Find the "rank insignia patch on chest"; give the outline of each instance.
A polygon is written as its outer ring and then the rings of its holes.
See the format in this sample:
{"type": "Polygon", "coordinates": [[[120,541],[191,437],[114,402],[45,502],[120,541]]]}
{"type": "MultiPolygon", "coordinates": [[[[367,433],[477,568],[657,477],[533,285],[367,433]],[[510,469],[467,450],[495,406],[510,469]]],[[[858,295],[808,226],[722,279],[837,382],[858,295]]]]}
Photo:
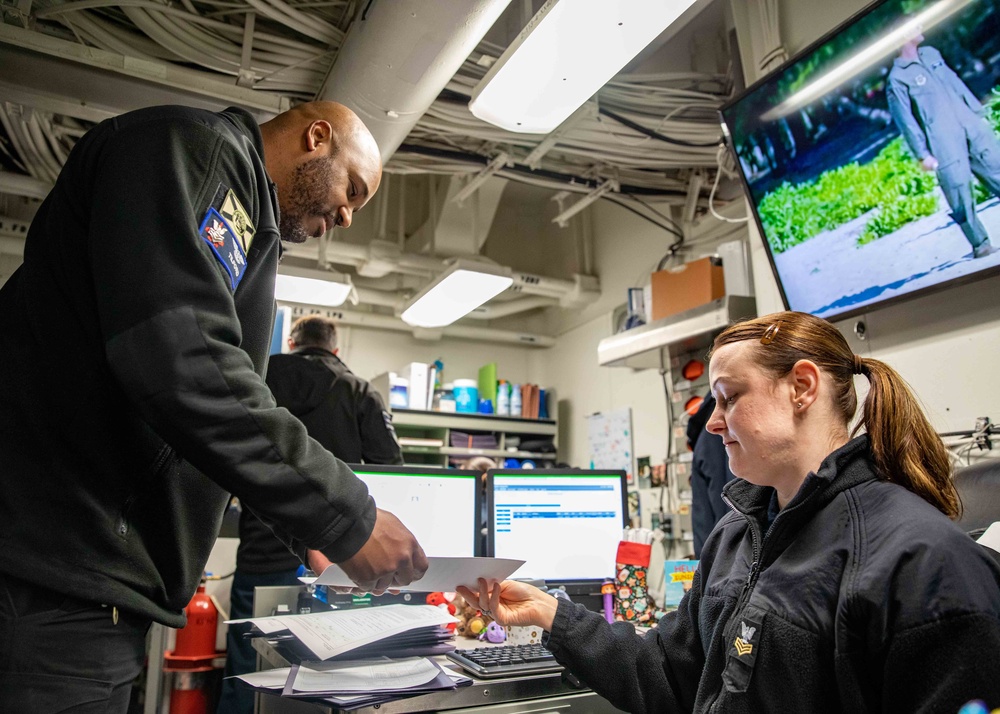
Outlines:
{"type": "Polygon", "coordinates": [[[200,234],[224,268],[229,278],[231,290],[235,291],[243,277],[247,264],[245,251],[232,226],[221,213],[214,208],[210,208],[206,214],[200,226],[200,234]]]}
{"type": "Polygon", "coordinates": [[[245,254],[249,251],[256,230],[250,220],[249,215],[232,189],[229,189],[224,198],[219,211],[233,229],[245,254]]]}
{"type": "Polygon", "coordinates": [[[748,626],[746,621],[740,621],[740,635],[735,638],[734,643],[735,650],[739,658],[751,654],[754,648],[752,641],[760,624],[752,622],[752,626],[748,626]]]}

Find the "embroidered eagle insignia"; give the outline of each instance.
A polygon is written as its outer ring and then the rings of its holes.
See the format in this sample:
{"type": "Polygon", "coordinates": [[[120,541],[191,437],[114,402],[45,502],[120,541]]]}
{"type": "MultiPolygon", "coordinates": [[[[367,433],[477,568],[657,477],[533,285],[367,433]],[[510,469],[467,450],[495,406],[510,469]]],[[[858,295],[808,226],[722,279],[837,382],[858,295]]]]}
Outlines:
{"type": "Polygon", "coordinates": [[[743,656],[752,653],[753,647],[751,641],[756,631],[756,627],[748,627],[745,622],[741,622],[741,636],[734,639],[734,646],[737,652],[738,656],[743,656]]]}

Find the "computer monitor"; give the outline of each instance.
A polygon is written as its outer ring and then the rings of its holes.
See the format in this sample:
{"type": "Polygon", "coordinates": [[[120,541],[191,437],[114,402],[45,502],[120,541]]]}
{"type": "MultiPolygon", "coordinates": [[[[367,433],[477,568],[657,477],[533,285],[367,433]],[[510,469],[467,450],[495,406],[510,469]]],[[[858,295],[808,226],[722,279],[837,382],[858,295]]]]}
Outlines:
{"type": "Polygon", "coordinates": [[[511,576],[518,579],[542,579],[550,586],[563,586],[571,594],[591,594],[598,592],[603,581],[614,576],[616,550],[626,523],[626,477],[624,471],[610,470],[548,469],[520,470],[499,469],[487,471],[487,489],[489,521],[488,553],[496,557],[523,559],[527,562],[511,576]]]}
{"type": "Polygon", "coordinates": [[[428,556],[445,557],[468,557],[479,555],[481,498],[480,472],[439,467],[395,466],[363,464],[350,467],[367,486],[378,507],[391,512],[412,532],[428,556]]]}

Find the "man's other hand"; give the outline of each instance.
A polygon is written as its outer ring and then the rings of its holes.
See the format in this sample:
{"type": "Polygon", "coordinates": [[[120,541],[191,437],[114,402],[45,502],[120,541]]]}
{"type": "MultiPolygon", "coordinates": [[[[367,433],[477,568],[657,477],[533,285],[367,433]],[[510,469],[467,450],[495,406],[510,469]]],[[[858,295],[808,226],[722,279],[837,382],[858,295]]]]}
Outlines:
{"type": "Polygon", "coordinates": [[[938,161],[933,155],[929,155],[921,161],[921,166],[923,170],[928,171],[933,171],[937,169],[939,165],[938,161]]]}
{"type": "Polygon", "coordinates": [[[411,532],[390,512],[377,508],[375,527],[369,539],[356,554],[339,565],[362,590],[379,595],[391,588],[404,586],[422,577],[429,565],[423,550],[411,532]]]}

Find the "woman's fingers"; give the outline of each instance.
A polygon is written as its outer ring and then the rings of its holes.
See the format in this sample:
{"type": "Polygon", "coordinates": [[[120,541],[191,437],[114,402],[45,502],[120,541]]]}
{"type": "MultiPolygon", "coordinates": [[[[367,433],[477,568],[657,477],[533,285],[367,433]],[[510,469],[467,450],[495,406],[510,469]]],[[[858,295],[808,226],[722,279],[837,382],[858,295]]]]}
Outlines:
{"type": "Polygon", "coordinates": [[[494,582],[490,598],[490,609],[495,613],[499,611],[500,601],[501,587],[499,583],[494,582]]]}
{"type": "Polygon", "coordinates": [[[480,609],[488,612],[491,608],[489,599],[490,593],[489,587],[487,581],[480,577],[478,580],[479,587],[478,600],[480,609]]]}

